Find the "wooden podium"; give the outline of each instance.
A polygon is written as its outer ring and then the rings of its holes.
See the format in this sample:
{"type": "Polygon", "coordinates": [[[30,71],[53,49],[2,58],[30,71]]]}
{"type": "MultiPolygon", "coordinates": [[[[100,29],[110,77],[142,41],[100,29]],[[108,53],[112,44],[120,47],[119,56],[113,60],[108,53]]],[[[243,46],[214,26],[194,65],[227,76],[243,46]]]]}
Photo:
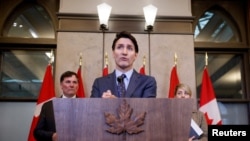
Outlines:
{"type": "Polygon", "coordinates": [[[188,140],[190,127],[192,109],[194,100],[192,99],[178,99],[156,98],[120,98],[114,99],[92,98],[86,98],[68,99],[58,98],[53,100],[54,111],[56,124],[56,129],[58,137],[58,141],[184,141],[188,140]]]}

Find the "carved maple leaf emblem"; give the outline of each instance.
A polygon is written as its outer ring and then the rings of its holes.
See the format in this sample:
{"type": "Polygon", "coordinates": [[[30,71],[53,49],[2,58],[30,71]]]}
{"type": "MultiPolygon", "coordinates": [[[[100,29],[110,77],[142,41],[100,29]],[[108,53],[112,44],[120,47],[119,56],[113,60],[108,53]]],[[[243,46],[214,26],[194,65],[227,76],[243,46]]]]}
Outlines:
{"type": "Polygon", "coordinates": [[[133,113],[133,109],[131,108],[129,104],[127,104],[126,100],[123,100],[122,104],[119,106],[118,111],[118,117],[110,113],[105,112],[104,115],[105,115],[106,123],[110,126],[112,126],[108,129],[107,130],[108,132],[116,134],[120,134],[126,132],[130,134],[134,134],[142,132],[143,131],[145,131],[137,126],[141,126],[144,122],[145,116],[146,116],[146,112],[141,113],[136,116],[132,119],[131,118],[131,114],[133,113]]]}

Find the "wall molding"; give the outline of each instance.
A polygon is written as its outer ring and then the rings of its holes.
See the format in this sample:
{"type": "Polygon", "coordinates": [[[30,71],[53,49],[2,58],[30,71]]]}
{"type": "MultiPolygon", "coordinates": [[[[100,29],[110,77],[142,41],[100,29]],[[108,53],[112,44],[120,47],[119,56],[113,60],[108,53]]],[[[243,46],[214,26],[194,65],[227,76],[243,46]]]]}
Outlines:
{"type": "MultiPolygon", "coordinates": [[[[98,15],[92,14],[85,14],[63,13],[57,13],[58,19],[59,19],[59,23],[58,32],[102,32],[99,28],[99,22],[98,15]]],[[[184,34],[193,35],[193,25],[194,17],[190,16],[191,17],[171,16],[158,16],[155,21],[154,30],[150,32],[153,34],[184,34]]],[[[124,30],[128,31],[132,33],[147,33],[149,32],[144,30],[145,22],[144,16],[126,15],[111,15],[110,19],[109,20],[109,28],[106,32],[112,33],[119,32],[122,30],[124,30]]]]}

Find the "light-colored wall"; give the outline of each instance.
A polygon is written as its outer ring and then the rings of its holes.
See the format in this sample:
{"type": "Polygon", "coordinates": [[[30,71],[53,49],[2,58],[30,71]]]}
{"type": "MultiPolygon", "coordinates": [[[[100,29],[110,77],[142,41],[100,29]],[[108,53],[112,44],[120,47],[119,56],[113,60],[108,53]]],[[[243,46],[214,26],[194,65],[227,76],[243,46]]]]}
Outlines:
{"type": "Polygon", "coordinates": [[[112,6],[112,13],[110,14],[119,15],[143,15],[143,7],[149,5],[147,4],[151,4],[157,7],[158,9],[157,15],[160,16],[191,16],[191,4],[190,0],[138,0],[89,0],[61,0],[60,3],[60,8],[59,12],[64,13],[78,13],[93,14],[97,14],[97,5],[98,5],[104,2],[112,6]]]}
{"type": "Polygon", "coordinates": [[[27,141],[30,127],[33,117],[36,103],[32,102],[0,102],[0,111],[1,115],[0,126],[0,141],[27,141]]]}
{"type": "Polygon", "coordinates": [[[194,61],[193,36],[191,35],[166,35],[159,34],[161,35],[152,35],[151,38],[151,60],[151,64],[152,76],[155,76],[158,85],[157,96],[162,98],[167,97],[169,89],[170,75],[172,68],[174,65],[174,55],[176,52],[177,56],[177,71],[179,78],[180,82],[188,84],[191,88],[191,89],[194,94],[193,96],[195,97],[195,72],[194,61]]]}
{"type": "MultiPolygon", "coordinates": [[[[139,46],[139,55],[134,64],[134,68],[138,71],[141,66],[143,61],[144,54],[147,58],[146,63],[146,68],[147,74],[155,77],[157,82],[157,97],[162,98],[167,97],[170,77],[171,70],[174,64],[174,55],[176,52],[178,59],[178,66],[177,71],[181,82],[189,84],[195,96],[196,95],[195,82],[194,52],[193,35],[173,34],[151,34],[149,40],[148,34],[140,34],[133,34],[137,39],[139,46]],[[149,45],[149,41],[150,39],[150,48],[149,45]]],[[[113,71],[115,65],[113,60],[111,47],[115,34],[113,33],[105,33],[104,46],[103,50],[103,33],[71,32],[60,32],[58,34],[58,43],[56,55],[56,71],[55,78],[56,82],[55,84],[58,96],[62,93],[59,86],[59,76],[66,70],[71,70],[75,71],[78,69],[80,52],[83,56],[82,78],[83,77],[85,91],[86,97],[89,97],[91,93],[91,89],[94,79],[101,76],[104,61],[103,54],[108,53],[109,59],[109,72],[113,71]]],[[[155,5],[158,9],[157,16],[191,16],[190,0],[169,0],[147,1],[140,1],[128,0],[124,1],[120,0],[112,1],[80,0],[76,0],[70,1],[66,0],[62,0],[60,4],[60,13],[72,13],[97,14],[96,6],[101,3],[104,2],[112,6],[112,10],[111,15],[143,15],[143,7],[149,4],[155,5]]]]}
{"type": "MultiPolygon", "coordinates": [[[[192,35],[185,35],[151,34],[150,37],[150,47],[149,49],[148,34],[133,34],[138,41],[139,49],[139,54],[134,64],[134,68],[139,71],[143,61],[143,56],[146,55],[146,73],[155,77],[157,82],[157,97],[162,98],[167,97],[169,83],[171,70],[174,64],[174,55],[176,52],[178,61],[177,67],[179,78],[181,82],[189,84],[195,93],[195,77],[194,60],[193,37],[192,35]],[[149,60],[151,65],[149,67],[149,60]],[[149,55],[149,50],[150,52],[150,58],[149,55]]],[[[100,77],[102,74],[103,62],[104,64],[103,54],[108,53],[109,59],[109,72],[113,72],[115,65],[113,59],[111,46],[115,35],[114,33],[105,33],[105,40],[104,51],[103,48],[102,41],[103,37],[102,33],[59,32],[58,35],[58,39],[56,67],[56,85],[57,94],[62,94],[59,85],[59,78],[62,73],[66,70],[70,70],[77,71],[79,64],[79,57],[81,52],[83,57],[82,74],[84,85],[86,97],[89,97],[91,92],[91,88],[94,80],[96,77],[100,77]]]]}

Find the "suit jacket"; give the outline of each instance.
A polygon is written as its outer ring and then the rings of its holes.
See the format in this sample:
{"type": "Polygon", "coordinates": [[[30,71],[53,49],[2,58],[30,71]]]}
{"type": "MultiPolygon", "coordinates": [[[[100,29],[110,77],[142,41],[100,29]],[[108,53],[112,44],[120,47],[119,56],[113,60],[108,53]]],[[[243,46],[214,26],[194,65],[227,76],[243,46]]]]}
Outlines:
{"type": "Polygon", "coordinates": [[[53,104],[52,100],[49,101],[43,104],[39,118],[36,128],[34,130],[34,136],[37,141],[52,141],[52,136],[55,131],[56,133],[55,121],[54,117],[53,104]]]}
{"type": "MultiPolygon", "coordinates": [[[[138,97],[147,98],[155,98],[156,96],[157,85],[156,82],[155,78],[151,76],[145,75],[140,74],[134,70],[133,69],[132,77],[131,75],[130,81],[127,88],[125,97],[129,97],[140,98],[138,97]]],[[[106,76],[102,77],[96,78],[92,86],[91,96],[89,97],[102,97],[103,92],[105,92],[110,89],[112,94],[117,96],[118,97],[117,83],[115,71],[112,72],[112,73],[106,76]]]]}
{"type": "Polygon", "coordinates": [[[208,139],[208,127],[206,119],[204,113],[201,113],[203,112],[197,110],[193,110],[192,115],[193,120],[197,123],[198,126],[202,129],[203,133],[199,139],[197,140],[193,140],[196,141],[207,141],[208,139]]]}
{"type": "MultiPolygon", "coordinates": [[[[54,115],[53,104],[52,100],[49,101],[44,103],[41,110],[38,122],[36,128],[34,130],[33,134],[34,136],[37,141],[52,141],[52,136],[56,131],[55,120],[54,115]]],[[[62,98],[62,96],[59,97],[62,98]]],[[[77,96],[76,98],[78,98],[77,96]]]]}

